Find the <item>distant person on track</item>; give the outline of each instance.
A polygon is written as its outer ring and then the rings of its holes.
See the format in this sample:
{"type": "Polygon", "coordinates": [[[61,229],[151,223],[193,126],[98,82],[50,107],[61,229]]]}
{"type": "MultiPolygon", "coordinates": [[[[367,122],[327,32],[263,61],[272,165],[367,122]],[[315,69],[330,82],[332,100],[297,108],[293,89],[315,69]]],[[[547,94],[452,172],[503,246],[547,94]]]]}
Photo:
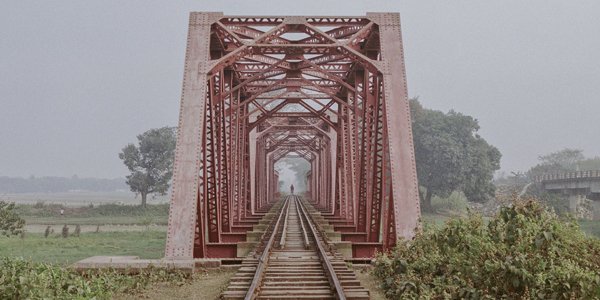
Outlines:
{"type": "Polygon", "coordinates": [[[290,187],[291,194],[294,195],[294,186],[293,183],[290,187]]]}

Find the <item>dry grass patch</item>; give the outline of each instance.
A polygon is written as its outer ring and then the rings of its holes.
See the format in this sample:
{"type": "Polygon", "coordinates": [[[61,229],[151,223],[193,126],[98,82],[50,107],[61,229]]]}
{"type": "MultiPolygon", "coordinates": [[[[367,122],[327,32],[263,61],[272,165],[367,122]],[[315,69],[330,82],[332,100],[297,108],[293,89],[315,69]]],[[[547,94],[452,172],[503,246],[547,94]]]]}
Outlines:
{"type": "Polygon", "coordinates": [[[353,268],[355,273],[357,277],[361,282],[362,286],[369,290],[371,300],[384,300],[386,299],[384,295],[383,291],[380,287],[380,283],[378,279],[372,274],[373,266],[354,266],[353,268]]]}
{"type": "Polygon", "coordinates": [[[183,284],[179,283],[171,283],[167,282],[151,285],[141,293],[136,295],[117,295],[114,299],[128,300],[135,299],[154,299],[158,300],[169,299],[185,299],[204,300],[219,299],[220,295],[227,287],[231,278],[235,275],[237,269],[233,268],[223,268],[219,269],[206,269],[194,274],[192,280],[188,283],[183,284]]]}

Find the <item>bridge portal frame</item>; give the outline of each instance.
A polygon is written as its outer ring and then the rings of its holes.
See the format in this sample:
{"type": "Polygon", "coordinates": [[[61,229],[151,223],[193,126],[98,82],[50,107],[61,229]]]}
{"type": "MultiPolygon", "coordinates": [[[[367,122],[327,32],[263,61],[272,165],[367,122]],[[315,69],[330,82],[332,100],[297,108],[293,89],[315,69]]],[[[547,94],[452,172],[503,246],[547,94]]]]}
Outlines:
{"type": "MultiPolygon", "coordinates": [[[[312,193],[327,199],[318,199],[325,213],[349,226],[353,231],[364,235],[361,242],[377,244],[384,249],[390,249],[399,238],[412,238],[420,217],[418,190],[404,62],[399,13],[368,13],[364,16],[226,16],[222,13],[194,12],[190,14],[172,191],[165,256],[169,258],[226,257],[236,256],[231,244],[238,231],[248,230],[245,221],[256,220],[265,199],[249,200],[257,195],[250,184],[258,175],[277,181],[271,157],[268,168],[251,172],[256,163],[267,163],[265,150],[254,156],[249,155],[251,148],[256,150],[257,136],[261,125],[276,117],[300,120],[314,119],[319,122],[316,126],[336,131],[336,140],[332,142],[294,139],[296,145],[308,147],[313,156],[323,153],[310,147],[318,144],[336,150],[337,156],[326,160],[326,154],[316,159],[324,171],[329,163],[334,171],[321,174],[311,171],[311,187],[321,189],[312,193]],[[299,99],[289,99],[305,107],[306,113],[279,113],[286,104],[279,104],[269,110],[255,102],[258,98],[278,89],[303,93],[303,88],[327,95],[331,101],[318,110],[299,99]],[[307,38],[294,41],[283,36],[289,32],[308,34],[307,38]],[[258,62],[236,64],[241,58],[258,62]],[[335,64],[334,61],[346,61],[352,64],[335,64]],[[377,49],[369,49],[371,42],[377,49]],[[261,26],[270,28],[260,31],[261,26]]],[[[303,98],[314,99],[314,94],[304,94],[303,98]]],[[[267,193],[274,192],[271,185],[267,193]]]]}

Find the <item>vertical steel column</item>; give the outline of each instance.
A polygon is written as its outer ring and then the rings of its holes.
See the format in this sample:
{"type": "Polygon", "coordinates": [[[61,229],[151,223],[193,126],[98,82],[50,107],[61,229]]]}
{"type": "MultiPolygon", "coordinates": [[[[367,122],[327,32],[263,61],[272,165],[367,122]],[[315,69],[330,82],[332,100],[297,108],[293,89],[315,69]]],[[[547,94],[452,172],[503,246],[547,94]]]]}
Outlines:
{"type": "Polygon", "coordinates": [[[217,101],[216,91],[218,88],[216,81],[218,77],[214,76],[209,79],[209,89],[208,98],[206,102],[205,115],[205,140],[203,168],[204,174],[204,193],[205,197],[208,237],[208,241],[214,243],[220,242],[220,234],[221,230],[220,226],[221,220],[219,195],[218,174],[218,165],[216,127],[215,104],[217,101]]]}
{"type": "Polygon", "coordinates": [[[368,13],[367,16],[379,25],[381,47],[385,117],[385,123],[388,133],[387,138],[390,158],[391,182],[394,212],[393,218],[397,237],[413,238],[420,216],[420,205],[418,195],[418,187],[413,142],[404,63],[403,48],[401,36],[400,17],[398,13],[368,13]]]}
{"type": "Polygon", "coordinates": [[[194,248],[198,249],[200,255],[204,254],[204,241],[202,235],[203,213],[202,209],[203,203],[197,203],[203,199],[198,199],[199,189],[202,184],[198,175],[201,167],[200,154],[202,143],[204,116],[207,88],[207,74],[209,56],[210,26],[223,14],[217,13],[191,13],[190,18],[186,52],[184,78],[179,121],[177,143],[175,154],[173,181],[174,182],[170,204],[167,239],[165,250],[165,256],[171,258],[190,259],[194,257],[194,248]],[[194,246],[196,235],[200,235],[201,239],[196,239],[199,244],[194,246]],[[200,224],[199,230],[195,228],[200,224]]]}

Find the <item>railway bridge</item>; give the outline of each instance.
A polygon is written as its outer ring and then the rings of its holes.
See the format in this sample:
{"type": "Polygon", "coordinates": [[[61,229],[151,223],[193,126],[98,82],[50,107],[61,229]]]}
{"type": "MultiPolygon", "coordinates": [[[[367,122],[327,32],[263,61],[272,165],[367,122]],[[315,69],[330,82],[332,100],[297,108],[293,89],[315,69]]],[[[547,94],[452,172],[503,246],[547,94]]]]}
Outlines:
{"type": "Polygon", "coordinates": [[[195,12],[190,14],[183,85],[165,256],[169,259],[225,258],[242,258],[262,255],[268,241],[288,232],[276,223],[284,209],[293,221],[288,234],[294,235],[303,227],[309,234],[301,247],[298,240],[289,242],[295,252],[297,247],[312,248],[309,258],[317,256],[333,265],[323,271],[331,277],[331,271],[335,271],[334,257],[370,258],[377,251],[391,249],[399,238],[412,238],[420,216],[417,181],[405,73],[399,13],[368,13],[363,16],[227,16],[220,13],[195,12]],[[278,175],[274,164],[286,157],[301,157],[311,165],[306,177],[308,191],[299,198],[284,197],[278,189],[278,175]],[[317,250],[321,244],[326,254],[317,250]]]}
{"type": "Polygon", "coordinates": [[[571,213],[577,216],[581,206],[586,206],[587,213],[589,214],[588,218],[595,220],[600,220],[600,170],[591,170],[589,171],[583,171],[547,174],[534,178],[534,181],[541,184],[542,188],[547,191],[563,197],[568,202],[568,206],[571,213]]]}

